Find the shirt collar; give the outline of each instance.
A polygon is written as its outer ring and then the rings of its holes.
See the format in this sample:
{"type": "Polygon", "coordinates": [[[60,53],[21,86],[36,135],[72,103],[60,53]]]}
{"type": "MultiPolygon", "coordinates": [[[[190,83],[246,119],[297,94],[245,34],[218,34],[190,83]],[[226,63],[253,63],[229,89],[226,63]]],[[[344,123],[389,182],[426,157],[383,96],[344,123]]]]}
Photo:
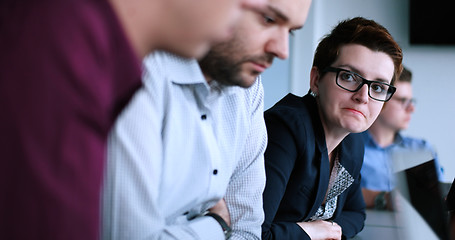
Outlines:
{"type": "Polygon", "coordinates": [[[399,133],[397,133],[394,140],[394,144],[401,145],[403,144],[404,140],[403,136],[399,133]]]}
{"type": "Polygon", "coordinates": [[[228,86],[220,84],[213,79],[210,84],[207,82],[199,65],[197,59],[184,58],[176,55],[170,54],[169,61],[165,64],[168,64],[169,69],[180,69],[177,71],[169,71],[168,76],[173,83],[181,85],[192,85],[203,84],[208,89],[215,89],[219,91],[224,94],[232,94],[238,91],[241,87],[237,86],[228,86]]]}
{"type": "Polygon", "coordinates": [[[196,59],[185,58],[170,54],[170,57],[166,63],[166,68],[175,70],[173,71],[168,71],[167,73],[170,80],[174,83],[182,85],[201,84],[208,85],[196,59]]]}

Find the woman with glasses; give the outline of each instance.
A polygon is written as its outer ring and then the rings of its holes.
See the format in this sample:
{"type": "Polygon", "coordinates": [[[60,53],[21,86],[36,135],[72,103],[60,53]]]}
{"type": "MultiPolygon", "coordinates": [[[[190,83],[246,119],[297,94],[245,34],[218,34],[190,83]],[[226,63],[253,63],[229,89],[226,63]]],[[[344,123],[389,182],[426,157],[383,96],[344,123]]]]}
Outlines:
{"type": "Polygon", "coordinates": [[[359,133],[365,131],[379,115],[384,103],[390,99],[395,91],[393,83],[402,70],[402,50],[384,27],[371,20],[358,17],[340,22],[318,45],[310,75],[310,89],[308,94],[302,97],[289,94],[264,113],[265,117],[269,140],[265,156],[265,161],[267,181],[264,193],[264,202],[265,220],[263,224],[263,239],[333,239],[350,238],[356,235],[364,227],[365,207],[360,186],[360,173],[364,152],[363,137],[359,133]]]}

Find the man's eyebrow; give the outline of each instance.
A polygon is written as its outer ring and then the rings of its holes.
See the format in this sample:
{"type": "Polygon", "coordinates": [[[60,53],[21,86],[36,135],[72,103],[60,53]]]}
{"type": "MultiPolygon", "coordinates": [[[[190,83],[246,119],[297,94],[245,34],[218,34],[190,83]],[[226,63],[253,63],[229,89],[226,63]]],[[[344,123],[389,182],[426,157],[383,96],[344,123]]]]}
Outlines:
{"type": "Polygon", "coordinates": [[[276,16],[284,21],[288,22],[289,20],[288,16],[284,14],[281,10],[273,6],[269,5],[267,7],[268,9],[276,14],[276,16]]]}
{"type": "Polygon", "coordinates": [[[299,26],[299,27],[292,28],[291,30],[295,31],[303,28],[303,26],[299,26]]]}
{"type": "MultiPolygon", "coordinates": [[[[289,17],[286,14],[285,15],[283,11],[278,8],[271,5],[268,5],[267,7],[269,11],[273,12],[276,16],[276,17],[280,19],[284,22],[288,22],[290,21],[289,17]]],[[[303,24],[302,26],[297,26],[291,29],[290,30],[294,31],[303,28],[303,24]]]]}

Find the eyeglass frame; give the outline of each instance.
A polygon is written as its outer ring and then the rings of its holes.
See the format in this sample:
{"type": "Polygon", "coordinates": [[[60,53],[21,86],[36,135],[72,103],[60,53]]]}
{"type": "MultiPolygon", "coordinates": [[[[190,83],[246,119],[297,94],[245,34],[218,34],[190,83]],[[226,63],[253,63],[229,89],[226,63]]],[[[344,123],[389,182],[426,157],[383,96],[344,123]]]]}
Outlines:
{"type": "Polygon", "coordinates": [[[368,80],[359,74],[345,69],[334,67],[328,66],[330,67],[326,67],[323,71],[323,73],[332,72],[336,73],[336,76],[335,81],[337,85],[338,86],[343,89],[350,92],[356,92],[360,90],[363,86],[365,84],[367,84],[368,88],[368,95],[371,99],[382,102],[386,102],[390,100],[395,92],[397,87],[393,87],[395,86],[380,81],[376,81],[368,80]],[[338,81],[339,72],[344,71],[350,73],[359,77],[362,79],[362,83],[354,90],[347,89],[339,84],[338,81]],[[379,99],[372,97],[370,93],[371,85],[373,83],[378,83],[383,84],[389,87],[389,88],[386,94],[390,94],[389,97],[384,100],[379,99]]]}
{"type": "Polygon", "coordinates": [[[415,98],[409,98],[403,97],[399,98],[395,97],[394,100],[397,100],[399,102],[400,106],[404,108],[405,109],[407,109],[410,105],[414,105],[415,106],[417,102],[415,98]]]}

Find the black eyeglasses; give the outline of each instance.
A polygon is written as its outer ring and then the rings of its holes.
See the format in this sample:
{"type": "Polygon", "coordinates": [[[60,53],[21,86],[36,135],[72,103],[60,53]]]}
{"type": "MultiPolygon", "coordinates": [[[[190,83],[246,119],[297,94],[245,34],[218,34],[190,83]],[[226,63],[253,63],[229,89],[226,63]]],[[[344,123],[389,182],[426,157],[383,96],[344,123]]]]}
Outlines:
{"type": "Polygon", "coordinates": [[[380,81],[371,81],[366,79],[360,75],[354,72],[339,68],[332,67],[328,67],[323,70],[324,73],[329,72],[336,72],[336,84],[341,88],[350,92],[356,92],[361,89],[364,84],[368,84],[368,93],[369,97],[375,100],[385,102],[391,99],[396,90],[394,86],[388,84],[380,81]]]}

